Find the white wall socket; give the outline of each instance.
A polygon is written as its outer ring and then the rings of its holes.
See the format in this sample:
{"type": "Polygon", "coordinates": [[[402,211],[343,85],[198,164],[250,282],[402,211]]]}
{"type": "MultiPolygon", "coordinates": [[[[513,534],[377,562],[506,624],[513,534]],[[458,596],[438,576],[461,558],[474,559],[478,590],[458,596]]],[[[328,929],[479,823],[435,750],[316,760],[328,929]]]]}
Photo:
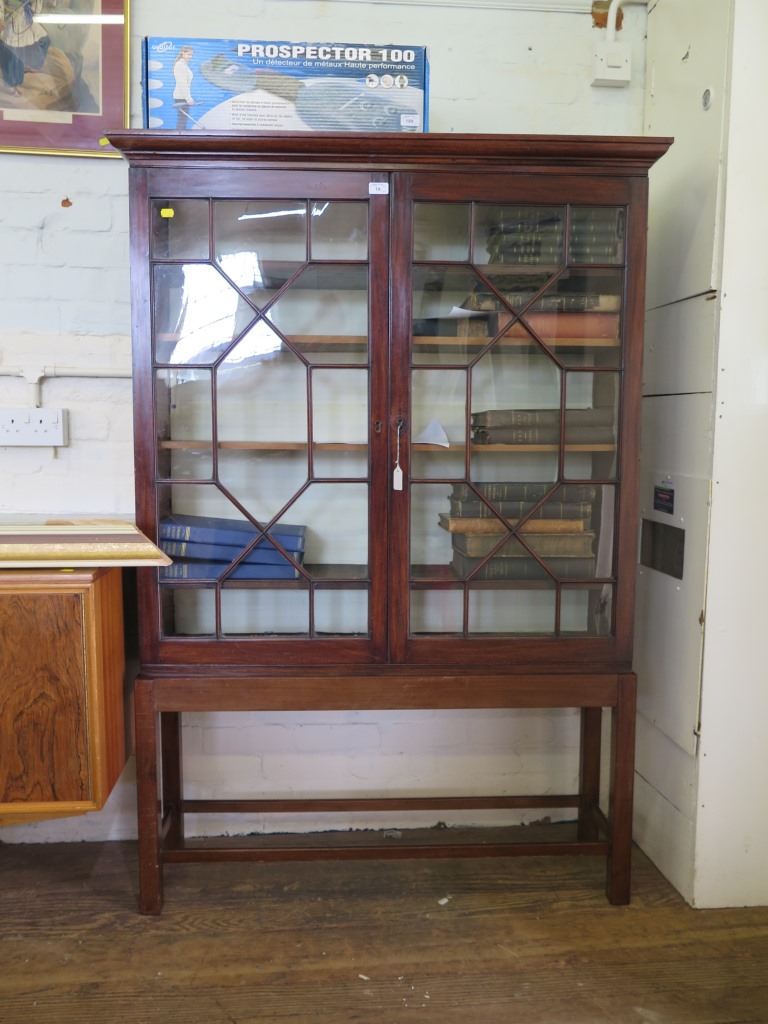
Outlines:
{"type": "Polygon", "coordinates": [[[67,409],[36,408],[0,408],[0,447],[7,446],[66,446],[68,441],[67,409]]]}
{"type": "Polygon", "coordinates": [[[597,41],[595,45],[595,49],[593,57],[593,86],[622,87],[628,85],[631,79],[631,46],[627,43],[614,41],[610,43],[606,41],[597,41]]]}

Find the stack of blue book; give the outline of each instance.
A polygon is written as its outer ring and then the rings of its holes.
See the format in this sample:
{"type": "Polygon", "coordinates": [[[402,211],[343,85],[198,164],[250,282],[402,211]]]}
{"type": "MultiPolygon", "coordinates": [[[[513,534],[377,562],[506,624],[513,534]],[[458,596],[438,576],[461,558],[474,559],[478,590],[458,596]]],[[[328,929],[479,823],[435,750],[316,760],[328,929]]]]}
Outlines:
{"type": "Polygon", "coordinates": [[[297,567],[304,561],[306,526],[280,523],[272,527],[265,536],[249,521],[214,517],[174,514],[160,520],[158,546],[174,559],[173,564],[160,569],[162,579],[218,579],[224,575],[233,561],[248,547],[247,554],[225,578],[238,580],[259,579],[294,579],[301,575],[297,567]],[[278,542],[287,554],[280,551],[270,538],[278,542]]]}

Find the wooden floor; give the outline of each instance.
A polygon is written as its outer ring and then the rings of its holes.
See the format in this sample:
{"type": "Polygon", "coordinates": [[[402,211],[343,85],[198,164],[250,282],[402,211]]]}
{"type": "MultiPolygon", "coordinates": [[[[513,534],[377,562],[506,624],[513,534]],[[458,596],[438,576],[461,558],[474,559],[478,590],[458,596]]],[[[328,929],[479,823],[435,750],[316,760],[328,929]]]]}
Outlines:
{"type": "Polygon", "coordinates": [[[134,843],[0,845],[0,1021],[4,1024],[268,1024],[272,1022],[360,1022],[364,1024],[727,1024],[768,1024],[768,908],[709,911],[690,910],[641,854],[636,851],[632,905],[622,908],[609,907],[602,894],[604,869],[601,859],[569,858],[175,865],[166,868],[166,905],[159,919],[138,916],[136,850],[134,843]]]}

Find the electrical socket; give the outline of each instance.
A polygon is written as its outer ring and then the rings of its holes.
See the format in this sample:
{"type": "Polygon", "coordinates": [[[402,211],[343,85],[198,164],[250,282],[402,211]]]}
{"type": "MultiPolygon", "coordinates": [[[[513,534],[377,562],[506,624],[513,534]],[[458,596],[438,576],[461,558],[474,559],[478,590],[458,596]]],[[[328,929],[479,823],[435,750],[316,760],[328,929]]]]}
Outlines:
{"type": "Polygon", "coordinates": [[[66,446],[68,442],[68,433],[67,410],[63,409],[37,408],[0,408],[0,446],[66,446]]]}
{"type": "Polygon", "coordinates": [[[593,86],[622,87],[628,85],[631,79],[631,48],[629,43],[615,41],[611,42],[599,41],[595,43],[595,49],[593,57],[593,86]]]}

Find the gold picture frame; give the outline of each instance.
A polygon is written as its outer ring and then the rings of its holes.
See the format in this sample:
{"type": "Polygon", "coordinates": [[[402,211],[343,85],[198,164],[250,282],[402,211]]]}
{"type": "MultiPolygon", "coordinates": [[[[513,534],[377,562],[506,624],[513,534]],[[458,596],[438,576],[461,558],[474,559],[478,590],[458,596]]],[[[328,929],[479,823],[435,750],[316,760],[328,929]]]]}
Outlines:
{"type": "Polygon", "coordinates": [[[129,28],[129,0],[0,0],[0,152],[116,157],[121,155],[111,147],[106,137],[107,131],[128,126],[129,69],[128,52],[129,28]]]}

